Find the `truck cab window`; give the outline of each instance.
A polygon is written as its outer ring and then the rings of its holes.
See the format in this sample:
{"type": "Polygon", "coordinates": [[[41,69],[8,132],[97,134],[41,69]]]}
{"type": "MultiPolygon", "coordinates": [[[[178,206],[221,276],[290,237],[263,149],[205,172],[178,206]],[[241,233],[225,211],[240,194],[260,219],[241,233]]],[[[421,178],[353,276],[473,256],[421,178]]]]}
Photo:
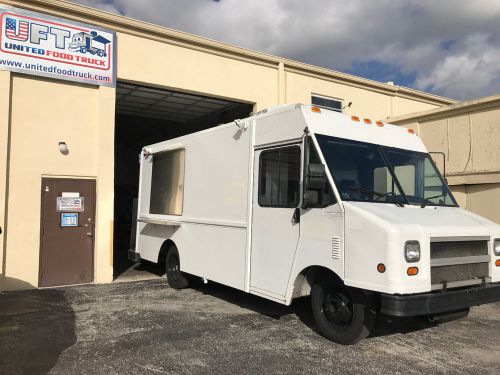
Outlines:
{"type": "Polygon", "coordinates": [[[457,206],[456,202],[427,153],[395,148],[369,143],[316,134],[318,142],[342,199],[348,201],[357,201],[419,205],[457,206]]]}
{"type": "Polygon", "coordinates": [[[300,158],[301,152],[298,146],[263,151],[260,156],[259,183],[259,188],[258,201],[260,206],[275,207],[297,207],[299,203],[300,187],[300,158]]]}

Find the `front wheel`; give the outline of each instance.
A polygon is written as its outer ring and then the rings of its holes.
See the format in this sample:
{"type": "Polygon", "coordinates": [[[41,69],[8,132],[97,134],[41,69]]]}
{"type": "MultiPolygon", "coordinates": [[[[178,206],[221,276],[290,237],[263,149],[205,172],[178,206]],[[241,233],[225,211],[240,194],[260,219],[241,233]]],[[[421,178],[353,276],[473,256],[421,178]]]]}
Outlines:
{"type": "Polygon", "coordinates": [[[345,345],[353,344],[367,337],[374,328],[376,312],[366,296],[360,291],[329,280],[320,279],[314,283],[311,289],[311,304],[313,316],[319,333],[330,340],[345,345]]]}
{"type": "Polygon", "coordinates": [[[175,289],[183,289],[189,287],[191,279],[191,275],[184,273],[180,271],[180,261],[179,254],[177,248],[175,246],[171,246],[167,253],[165,261],[166,265],[166,275],[168,282],[169,286],[175,289]]]}

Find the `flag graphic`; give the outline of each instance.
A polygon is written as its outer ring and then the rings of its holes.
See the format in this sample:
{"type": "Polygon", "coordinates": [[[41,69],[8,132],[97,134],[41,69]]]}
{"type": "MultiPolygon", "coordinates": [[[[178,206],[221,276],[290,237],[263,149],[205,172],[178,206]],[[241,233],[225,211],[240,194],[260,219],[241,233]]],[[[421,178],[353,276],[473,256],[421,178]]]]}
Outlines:
{"type": "Polygon", "coordinates": [[[18,20],[11,18],[6,18],[6,36],[10,39],[22,41],[26,41],[28,38],[28,26],[29,28],[28,22],[23,21],[19,21],[19,30],[16,30],[16,25],[18,20]]]}

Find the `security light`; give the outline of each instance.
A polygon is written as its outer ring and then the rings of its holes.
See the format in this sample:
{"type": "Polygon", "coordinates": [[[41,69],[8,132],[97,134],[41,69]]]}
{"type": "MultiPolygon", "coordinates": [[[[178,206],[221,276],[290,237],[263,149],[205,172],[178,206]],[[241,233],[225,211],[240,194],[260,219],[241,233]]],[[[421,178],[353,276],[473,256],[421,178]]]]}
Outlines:
{"type": "Polygon", "coordinates": [[[58,146],[61,153],[61,154],[66,155],[70,152],[69,151],[67,144],[64,142],[59,142],[58,146]]]}

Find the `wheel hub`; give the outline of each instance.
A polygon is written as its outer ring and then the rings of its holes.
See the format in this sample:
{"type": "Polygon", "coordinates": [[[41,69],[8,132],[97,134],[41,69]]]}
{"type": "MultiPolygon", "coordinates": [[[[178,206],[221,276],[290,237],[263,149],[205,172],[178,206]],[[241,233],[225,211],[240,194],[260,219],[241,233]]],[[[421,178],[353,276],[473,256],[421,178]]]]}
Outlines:
{"type": "Polygon", "coordinates": [[[323,307],[324,313],[329,321],[340,327],[346,327],[351,321],[353,316],[353,312],[352,303],[349,297],[342,293],[336,292],[330,292],[326,295],[323,307]]]}
{"type": "Polygon", "coordinates": [[[171,272],[175,272],[179,271],[179,263],[176,258],[171,258],[169,262],[168,263],[168,271],[171,272]]]}

